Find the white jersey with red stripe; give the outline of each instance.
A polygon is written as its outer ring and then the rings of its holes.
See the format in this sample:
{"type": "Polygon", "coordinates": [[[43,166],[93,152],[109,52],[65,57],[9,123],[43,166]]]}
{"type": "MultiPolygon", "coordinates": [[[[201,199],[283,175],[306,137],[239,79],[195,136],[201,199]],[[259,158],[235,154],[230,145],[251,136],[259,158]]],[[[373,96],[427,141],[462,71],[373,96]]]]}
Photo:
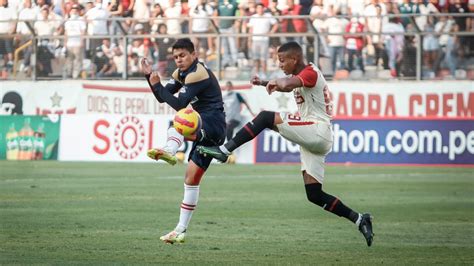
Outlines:
{"type": "Polygon", "coordinates": [[[322,73],[314,64],[310,63],[301,72],[296,75],[302,82],[303,86],[294,89],[294,97],[298,107],[299,114],[304,121],[321,121],[330,123],[332,116],[332,108],[333,108],[327,83],[322,73]]]}

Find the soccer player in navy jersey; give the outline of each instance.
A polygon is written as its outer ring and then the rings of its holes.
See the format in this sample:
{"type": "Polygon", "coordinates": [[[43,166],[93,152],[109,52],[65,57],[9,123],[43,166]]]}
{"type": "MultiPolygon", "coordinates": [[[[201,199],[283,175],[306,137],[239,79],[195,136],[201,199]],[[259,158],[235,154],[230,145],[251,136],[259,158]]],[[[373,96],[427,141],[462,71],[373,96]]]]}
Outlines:
{"type": "Polygon", "coordinates": [[[252,121],[248,123],[230,140],[225,145],[210,147],[198,146],[197,150],[203,154],[225,163],[232,151],[254,138],[266,128],[279,132],[282,137],[300,145],[301,163],[301,170],[304,182],[307,198],[311,202],[336,215],[346,218],[356,224],[366,240],[368,246],[372,245],[373,237],[371,215],[367,213],[358,213],[347,206],[339,199],[323,191],[322,186],[324,178],[326,156],[330,151],[333,141],[333,135],[331,123],[332,117],[332,104],[327,83],[320,70],[314,64],[304,64],[302,47],[297,42],[289,42],[282,45],[278,50],[279,65],[287,77],[266,81],[261,80],[256,76],[250,81],[254,85],[265,86],[268,93],[270,94],[276,91],[283,92],[292,92],[298,107],[299,115],[284,113],[265,111],[260,112],[252,121]]]}
{"type": "MultiPolygon", "coordinates": [[[[190,105],[200,114],[202,121],[202,127],[196,134],[186,139],[194,142],[190,154],[184,180],[184,197],[181,205],[179,221],[174,230],[159,238],[166,243],[180,243],[184,242],[187,228],[194,210],[198,202],[200,182],[212,159],[199,153],[195,149],[197,145],[209,146],[222,145],[225,139],[226,126],[222,95],[220,86],[214,74],[202,63],[198,61],[194,46],[190,39],[184,38],[176,41],[172,47],[172,52],[177,68],[172,75],[172,79],[163,87],[158,72],[153,71],[146,57],[141,60],[142,69],[156,99],[161,103],[166,103],[177,111],[190,105]]],[[[168,130],[168,137],[166,147],[148,150],[147,156],[155,160],[164,160],[173,166],[177,161],[175,154],[185,139],[171,126],[168,130]]]]}

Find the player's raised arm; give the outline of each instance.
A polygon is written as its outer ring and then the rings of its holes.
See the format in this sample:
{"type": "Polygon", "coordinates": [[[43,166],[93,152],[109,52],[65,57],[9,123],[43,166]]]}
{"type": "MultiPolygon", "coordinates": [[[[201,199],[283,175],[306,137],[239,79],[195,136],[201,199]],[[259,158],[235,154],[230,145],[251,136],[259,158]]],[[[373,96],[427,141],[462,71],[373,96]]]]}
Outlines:
{"type": "Polygon", "coordinates": [[[270,80],[266,86],[267,91],[270,95],[271,94],[275,91],[286,92],[290,92],[294,90],[296,88],[303,86],[302,82],[300,78],[296,76],[291,76],[293,77],[277,78],[279,79],[270,80]]]}
{"type": "Polygon", "coordinates": [[[261,80],[258,75],[254,75],[250,81],[250,82],[252,85],[263,86],[267,86],[268,82],[269,81],[261,80]]]}
{"type": "Polygon", "coordinates": [[[159,72],[155,71],[152,71],[152,67],[149,62],[147,58],[142,58],[140,62],[141,64],[143,74],[144,73],[148,83],[156,99],[161,103],[165,102],[166,100],[160,94],[164,92],[165,91],[172,95],[173,94],[177,92],[181,86],[179,83],[168,83],[164,88],[161,83],[161,79],[159,75],[159,72]]]}

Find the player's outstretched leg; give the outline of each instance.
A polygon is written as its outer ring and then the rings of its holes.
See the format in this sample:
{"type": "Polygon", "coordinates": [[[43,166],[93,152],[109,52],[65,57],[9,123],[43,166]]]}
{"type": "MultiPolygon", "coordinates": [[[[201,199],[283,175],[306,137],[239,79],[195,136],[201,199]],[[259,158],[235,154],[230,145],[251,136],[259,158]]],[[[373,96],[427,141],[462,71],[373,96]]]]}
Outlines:
{"type": "Polygon", "coordinates": [[[147,155],[150,158],[154,160],[163,160],[171,165],[175,165],[178,161],[177,157],[175,155],[178,149],[182,144],[185,138],[180,134],[172,127],[170,127],[167,132],[168,134],[167,143],[165,147],[161,148],[155,148],[148,150],[147,155]]]}
{"type": "Polygon", "coordinates": [[[170,232],[169,233],[162,236],[160,238],[163,242],[171,244],[178,243],[184,243],[185,241],[186,231],[182,232],[181,233],[174,230],[170,232]]]}
{"type": "Polygon", "coordinates": [[[368,213],[364,213],[361,218],[361,220],[359,226],[359,231],[362,233],[366,240],[368,246],[371,246],[373,239],[374,234],[372,228],[372,218],[370,214],[368,213]]]}
{"type": "Polygon", "coordinates": [[[373,239],[374,234],[372,228],[371,215],[367,213],[363,214],[354,211],[343,203],[341,200],[329,194],[325,193],[322,189],[322,184],[318,183],[313,183],[311,184],[306,184],[305,188],[308,200],[313,203],[321,207],[325,210],[332,213],[345,218],[355,223],[359,230],[363,235],[366,240],[368,246],[371,246],[373,239]]]}
{"type": "Polygon", "coordinates": [[[213,147],[197,146],[197,151],[202,154],[208,156],[212,157],[222,162],[226,162],[230,154],[237,148],[256,137],[262,131],[267,128],[272,128],[274,125],[275,117],[276,113],[269,111],[262,111],[250,122],[246,124],[243,128],[239,130],[233,138],[225,144],[219,147],[215,146],[213,147]]]}

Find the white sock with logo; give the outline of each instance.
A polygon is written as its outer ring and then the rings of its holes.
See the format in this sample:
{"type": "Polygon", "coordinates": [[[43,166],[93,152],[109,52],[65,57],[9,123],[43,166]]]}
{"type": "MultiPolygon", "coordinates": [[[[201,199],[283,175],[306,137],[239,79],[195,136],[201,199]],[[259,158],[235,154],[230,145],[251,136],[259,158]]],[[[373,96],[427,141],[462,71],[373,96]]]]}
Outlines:
{"type": "Polygon", "coordinates": [[[167,152],[173,155],[176,154],[177,151],[184,141],[184,137],[180,134],[178,133],[174,127],[170,127],[167,132],[167,140],[166,145],[163,149],[167,152]]]}
{"type": "Polygon", "coordinates": [[[359,215],[357,221],[355,223],[358,228],[360,224],[362,219],[362,214],[359,213],[359,215]]]}
{"type": "Polygon", "coordinates": [[[195,186],[184,184],[184,197],[183,201],[181,205],[179,222],[175,229],[175,231],[179,232],[180,233],[185,231],[188,226],[192,216],[192,214],[197,204],[199,196],[199,185],[195,186]]]}
{"type": "Polygon", "coordinates": [[[232,154],[231,153],[224,145],[220,145],[222,146],[219,146],[219,149],[224,153],[228,155],[232,154]]]}

